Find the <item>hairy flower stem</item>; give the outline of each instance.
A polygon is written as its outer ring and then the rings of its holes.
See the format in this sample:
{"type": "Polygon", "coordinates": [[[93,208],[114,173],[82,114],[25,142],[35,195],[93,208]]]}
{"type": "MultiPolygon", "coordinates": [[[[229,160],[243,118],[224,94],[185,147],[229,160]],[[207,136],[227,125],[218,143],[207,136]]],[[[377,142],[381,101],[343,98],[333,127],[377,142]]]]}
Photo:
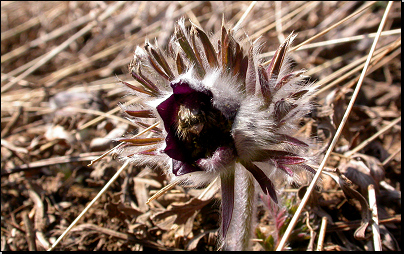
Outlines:
{"type": "Polygon", "coordinates": [[[253,216],[255,213],[255,185],[253,176],[248,171],[244,170],[238,165],[236,164],[234,190],[234,205],[232,219],[224,243],[223,250],[229,250],[242,251],[249,250],[252,231],[253,223],[253,216]]]}

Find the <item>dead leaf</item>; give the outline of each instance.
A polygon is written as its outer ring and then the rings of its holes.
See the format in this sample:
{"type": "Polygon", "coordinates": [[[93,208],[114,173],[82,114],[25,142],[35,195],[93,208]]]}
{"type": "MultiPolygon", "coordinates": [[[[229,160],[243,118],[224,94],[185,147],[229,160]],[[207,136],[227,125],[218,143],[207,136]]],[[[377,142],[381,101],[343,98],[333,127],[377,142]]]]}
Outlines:
{"type": "Polygon", "coordinates": [[[191,239],[188,244],[186,248],[187,250],[191,251],[196,249],[199,242],[204,236],[212,234],[215,234],[217,239],[218,229],[211,229],[213,230],[208,230],[201,233],[191,239]]]}
{"type": "Polygon", "coordinates": [[[164,230],[170,230],[174,227],[178,226],[183,228],[183,236],[187,236],[192,230],[192,224],[195,216],[198,210],[202,208],[210,202],[210,200],[202,200],[195,198],[191,198],[188,202],[184,203],[173,203],[168,206],[167,210],[154,214],[151,219],[155,225],[164,230]]]}
{"type": "Polygon", "coordinates": [[[141,211],[128,206],[124,205],[119,198],[119,195],[117,195],[110,199],[110,202],[105,205],[105,208],[108,213],[109,218],[117,218],[123,221],[126,219],[130,219],[135,218],[144,213],[141,211]]]}
{"type": "Polygon", "coordinates": [[[369,238],[370,237],[365,235],[367,227],[370,225],[371,219],[371,212],[369,208],[369,206],[365,198],[358,192],[350,187],[347,183],[342,177],[332,174],[325,172],[324,172],[337,182],[341,188],[344,194],[348,201],[348,202],[352,204],[352,199],[354,199],[358,200],[361,206],[360,212],[361,214],[361,227],[357,228],[354,234],[354,237],[359,240],[361,240],[369,238]]]}
{"type": "Polygon", "coordinates": [[[377,194],[379,191],[379,183],[384,177],[384,170],[382,165],[378,159],[374,157],[358,153],[353,155],[349,161],[345,163],[341,163],[339,168],[340,172],[346,176],[347,178],[360,187],[362,194],[367,193],[367,189],[370,184],[374,184],[377,194]]]}

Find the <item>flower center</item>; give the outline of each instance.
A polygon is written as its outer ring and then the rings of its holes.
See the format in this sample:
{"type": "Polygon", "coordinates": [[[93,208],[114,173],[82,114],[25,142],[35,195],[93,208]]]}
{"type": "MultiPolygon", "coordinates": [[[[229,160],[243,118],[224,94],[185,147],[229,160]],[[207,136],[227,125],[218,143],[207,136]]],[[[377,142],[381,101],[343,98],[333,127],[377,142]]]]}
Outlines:
{"type": "Polygon", "coordinates": [[[226,118],[219,109],[215,108],[212,104],[213,94],[207,89],[201,91],[193,89],[186,80],[181,80],[170,84],[173,89],[173,94],[160,104],[157,109],[164,123],[165,128],[167,132],[165,153],[175,160],[185,162],[191,165],[200,159],[211,157],[219,147],[232,147],[234,146],[231,134],[231,128],[234,120],[226,118]]]}
{"type": "Polygon", "coordinates": [[[184,104],[180,104],[177,116],[177,120],[176,135],[183,144],[186,152],[189,153],[191,161],[194,161],[201,158],[211,157],[218,147],[223,146],[228,146],[232,144],[232,139],[230,133],[232,122],[224,117],[222,113],[217,109],[213,108],[210,101],[195,101],[190,105],[184,104]]]}

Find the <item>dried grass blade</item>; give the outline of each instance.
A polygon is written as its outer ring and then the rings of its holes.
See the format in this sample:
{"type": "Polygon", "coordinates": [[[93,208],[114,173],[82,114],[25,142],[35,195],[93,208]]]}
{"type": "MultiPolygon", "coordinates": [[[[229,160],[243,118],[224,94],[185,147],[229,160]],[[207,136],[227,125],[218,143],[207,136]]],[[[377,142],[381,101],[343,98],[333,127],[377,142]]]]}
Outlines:
{"type": "Polygon", "coordinates": [[[49,251],[53,250],[66,235],[77,223],[92,206],[99,198],[109,187],[116,179],[124,169],[128,166],[130,160],[126,160],[124,164],[122,166],[108,182],[96,196],[80,214],[71,224],[55,242],[48,250],[49,251]]]}
{"type": "MultiPolygon", "coordinates": [[[[22,80],[46,63],[70,45],[76,40],[90,31],[90,30],[99,23],[94,21],[89,24],[64,42],[43,57],[31,67],[12,81],[1,87],[1,93],[3,93],[9,89],[15,84],[22,80]]],[[[115,10],[124,4],[124,2],[118,2],[110,6],[99,18],[102,22],[101,16],[104,20],[109,14],[110,16],[114,10],[115,10]]]]}
{"type": "Polygon", "coordinates": [[[370,7],[378,1],[374,1],[365,5],[364,7],[352,14],[335,24],[328,28],[324,30],[318,34],[305,41],[298,45],[292,48],[290,51],[291,52],[295,51],[295,50],[304,45],[321,36],[327,33],[331,30],[353,17],[369,8],[370,7]]]}

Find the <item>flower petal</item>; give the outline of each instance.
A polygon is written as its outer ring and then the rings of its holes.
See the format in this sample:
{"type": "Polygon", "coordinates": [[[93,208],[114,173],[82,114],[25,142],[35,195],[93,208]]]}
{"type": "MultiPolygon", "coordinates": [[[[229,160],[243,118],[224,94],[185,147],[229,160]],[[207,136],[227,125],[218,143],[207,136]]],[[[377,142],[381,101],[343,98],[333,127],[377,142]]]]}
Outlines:
{"type": "Polygon", "coordinates": [[[183,50],[189,59],[195,66],[196,70],[200,77],[204,77],[206,73],[202,66],[200,64],[195,54],[194,50],[191,46],[186,35],[185,36],[185,31],[182,30],[185,29],[183,22],[182,24],[178,24],[175,28],[174,35],[183,50]]]}
{"type": "Polygon", "coordinates": [[[295,78],[306,72],[305,70],[298,70],[300,71],[295,71],[288,74],[287,74],[281,78],[279,82],[275,85],[275,90],[278,90],[291,80],[294,78],[295,78]]]}
{"type": "Polygon", "coordinates": [[[302,167],[306,170],[314,174],[318,173],[317,172],[317,171],[310,166],[309,166],[306,164],[301,164],[302,167]]]}
{"type": "Polygon", "coordinates": [[[306,161],[305,159],[300,157],[286,156],[282,156],[275,159],[279,164],[283,164],[290,165],[300,164],[306,161]]]}
{"type": "Polygon", "coordinates": [[[268,78],[271,80],[272,79],[277,78],[283,65],[283,61],[284,61],[287,50],[291,42],[295,38],[295,34],[294,36],[292,32],[278,48],[267,69],[268,78]]]}
{"type": "Polygon", "coordinates": [[[293,172],[290,168],[285,166],[281,164],[277,164],[277,167],[281,169],[286,172],[289,176],[293,176],[293,172]]]}
{"type": "Polygon", "coordinates": [[[176,160],[183,161],[185,161],[187,158],[186,154],[182,152],[185,149],[181,145],[177,138],[170,132],[168,132],[166,139],[166,147],[163,151],[170,157],[176,160]]]}
{"type": "Polygon", "coordinates": [[[171,127],[175,123],[179,106],[176,102],[174,95],[171,95],[171,96],[157,106],[156,108],[158,112],[164,123],[164,127],[168,133],[171,127]]]}
{"type": "Polygon", "coordinates": [[[287,114],[298,106],[298,105],[290,101],[286,100],[283,97],[282,99],[276,102],[274,106],[275,114],[274,116],[277,122],[278,122],[284,118],[287,114]]]}
{"type": "Polygon", "coordinates": [[[180,161],[173,159],[172,162],[172,172],[177,176],[183,175],[186,174],[197,171],[201,171],[202,170],[186,162],[180,161]]]}
{"type": "Polygon", "coordinates": [[[278,203],[276,194],[273,183],[271,181],[259,167],[250,162],[242,162],[242,164],[254,177],[259,184],[264,193],[265,194],[269,195],[275,203],[278,203]]]}
{"type": "MultiPolygon", "coordinates": [[[[268,106],[272,99],[269,84],[269,80],[264,68],[262,65],[258,65],[258,74],[261,93],[266,104],[268,106]]],[[[257,91],[256,92],[257,94],[257,91]]]]}
{"type": "Polygon", "coordinates": [[[205,51],[205,54],[211,67],[213,67],[213,68],[218,66],[218,61],[216,57],[216,52],[208,37],[204,31],[193,24],[191,31],[197,35],[201,41],[205,51]]]}
{"type": "Polygon", "coordinates": [[[246,77],[245,86],[246,92],[248,95],[252,95],[255,94],[256,84],[256,74],[253,56],[253,46],[251,46],[248,53],[248,65],[246,73],[246,77]]]}
{"type": "Polygon", "coordinates": [[[298,146],[306,147],[310,146],[309,145],[302,141],[301,141],[298,139],[285,134],[283,134],[282,133],[281,138],[284,139],[284,142],[287,143],[298,146]]]}
{"type": "Polygon", "coordinates": [[[196,92],[198,92],[193,89],[192,89],[186,81],[178,81],[180,82],[172,83],[170,84],[173,89],[173,94],[179,95],[182,94],[188,94],[196,92]]]}
{"type": "Polygon", "coordinates": [[[234,205],[234,184],[235,178],[234,168],[228,170],[228,172],[225,172],[220,175],[221,181],[222,206],[222,223],[221,228],[223,239],[225,239],[227,234],[227,233],[232,217],[234,205]]]}
{"type": "Polygon", "coordinates": [[[193,143],[189,142],[182,142],[180,137],[183,133],[178,133],[179,117],[179,110],[182,106],[197,111],[205,111],[210,109],[204,109],[210,107],[212,97],[212,93],[207,90],[198,91],[191,87],[187,80],[182,80],[170,84],[173,90],[173,94],[157,106],[157,110],[163,121],[165,129],[167,133],[166,142],[166,147],[163,151],[172,158],[181,161],[193,161],[199,159],[204,151],[200,149],[194,149],[195,147],[193,143]]]}

